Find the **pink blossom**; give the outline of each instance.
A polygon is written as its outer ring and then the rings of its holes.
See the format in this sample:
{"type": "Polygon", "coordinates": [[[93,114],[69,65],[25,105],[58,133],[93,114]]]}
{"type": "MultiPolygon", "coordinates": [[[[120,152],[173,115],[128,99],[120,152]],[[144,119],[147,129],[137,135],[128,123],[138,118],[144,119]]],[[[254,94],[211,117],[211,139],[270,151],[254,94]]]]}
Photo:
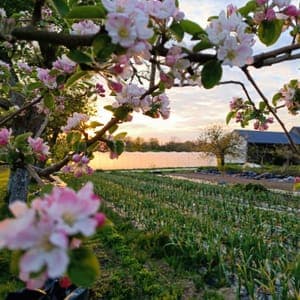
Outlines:
{"type": "Polygon", "coordinates": [[[103,5],[109,13],[121,13],[125,15],[128,15],[133,13],[134,12],[137,5],[137,1],[135,0],[102,0],[102,3],[103,5]]]}
{"type": "Polygon", "coordinates": [[[109,81],[108,84],[109,88],[116,93],[121,93],[123,88],[123,85],[120,83],[119,82],[109,81]]]}
{"type": "Polygon", "coordinates": [[[165,93],[163,93],[157,96],[153,97],[153,104],[155,105],[159,105],[159,106],[158,110],[163,119],[168,119],[170,115],[170,110],[169,103],[170,105],[169,99],[165,93]]]}
{"type": "Polygon", "coordinates": [[[80,233],[86,236],[90,236],[95,233],[97,225],[97,221],[94,217],[98,210],[100,205],[100,200],[93,192],[93,186],[91,183],[87,183],[83,188],[76,193],[72,190],[68,188],[61,189],[57,188],[54,188],[51,195],[52,201],[49,206],[47,212],[50,218],[56,222],[56,229],[64,232],[69,235],[79,234],[80,233]]]}
{"type": "Polygon", "coordinates": [[[135,84],[131,83],[125,86],[124,86],[121,93],[117,93],[117,94],[116,98],[117,102],[113,104],[118,107],[118,106],[123,105],[127,105],[129,106],[136,111],[139,111],[141,108],[144,112],[148,110],[151,105],[151,100],[149,96],[147,98],[147,96],[142,99],[141,98],[144,94],[147,91],[142,87],[140,87],[135,84]]]}
{"type": "Polygon", "coordinates": [[[2,128],[0,131],[0,147],[5,146],[9,143],[9,140],[12,133],[12,129],[2,128]]]}
{"type": "Polygon", "coordinates": [[[18,67],[19,68],[24,71],[29,73],[32,72],[32,67],[31,67],[25,62],[19,62],[17,63],[18,67]]]}
{"type": "Polygon", "coordinates": [[[171,76],[161,71],[160,74],[160,79],[163,84],[164,82],[164,86],[167,88],[171,88],[174,84],[174,78],[171,76]]]}
{"type": "Polygon", "coordinates": [[[224,65],[234,66],[238,66],[240,67],[248,63],[249,61],[252,57],[252,50],[249,46],[248,44],[238,44],[236,38],[232,37],[228,37],[230,38],[227,38],[222,46],[220,46],[218,53],[218,59],[222,61],[224,65]]]}
{"type": "Polygon", "coordinates": [[[49,69],[37,68],[37,75],[40,80],[44,83],[44,85],[50,89],[54,89],[57,88],[56,76],[50,75],[50,71],[49,69]]]}
{"type": "Polygon", "coordinates": [[[81,160],[81,155],[79,154],[74,154],[72,157],[72,161],[76,163],[80,162],[81,160]]]}
{"type": "Polygon", "coordinates": [[[284,13],[289,16],[292,17],[296,17],[300,16],[300,11],[297,7],[293,5],[291,5],[287,6],[284,10],[284,13]]]}
{"type": "Polygon", "coordinates": [[[186,54],[182,53],[182,48],[177,46],[172,46],[168,51],[168,52],[165,59],[166,59],[166,64],[167,66],[171,66],[175,65],[176,62],[180,59],[186,56],[186,54]]]}
{"type": "Polygon", "coordinates": [[[63,131],[67,133],[71,131],[71,130],[76,128],[80,126],[82,122],[87,122],[89,119],[89,117],[85,114],[74,112],[71,118],[70,116],[67,121],[67,125],[63,127],[62,128],[63,131]]]}
{"type": "Polygon", "coordinates": [[[232,4],[229,4],[227,7],[227,15],[230,16],[234,13],[238,12],[237,11],[237,7],[232,4]]]}
{"type": "Polygon", "coordinates": [[[66,270],[69,262],[69,258],[67,252],[68,242],[66,234],[62,232],[58,232],[56,226],[51,219],[49,220],[41,219],[36,225],[31,228],[34,237],[30,246],[26,252],[22,256],[20,262],[20,275],[21,279],[27,281],[26,279],[31,277],[30,274],[39,272],[45,267],[47,271],[46,274],[51,278],[60,277],[66,270]]]}
{"type": "Polygon", "coordinates": [[[66,273],[69,262],[69,251],[80,246],[82,240],[73,236],[80,234],[87,236],[94,234],[98,226],[103,225],[105,218],[98,210],[100,203],[99,197],[94,194],[92,183],[86,183],[77,193],[68,188],[61,188],[55,187],[51,194],[46,195],[42,198],[33,199],[31,209],[25,203],[17,201],[10,205],[10,209],[14,217],[0,222],[0,248],[6,248],[12,250],[20,250],[19,270],[20,268],[19,278],[26,282],[27,288],[33,289],[42,287],[48,278],[54,278],[63,276],[66,273]]]}
{"type": "Polygon", "coordinates": [[[59,58],[54,62],[53,63],[53,68],[54,68],[61,71],[66,73],[69,74],[74,72],[77,64],[66,56],[64,53],[61,58],[59,58]]]}
{"type": "Polygon", "coordinates": [[[265,16],[266,20],[270,21],[276,19],[276,15],[274,9],[272,8],[268,8],[266,11],[265,16]]]}
{"type": "Polygon", "coordinates": [[[176,15],[177,11],[176,5],[175,4],[175,0],[161,0],[163,1],[155,0],[150,0],[148,5],[149,13],[152,16],[158,19],[166,19],[173,16],[174,15],[176,15]]]}
{"type": "Polygon", "coordinates": [[[102,97],[105,97],[105,90],[102,84],[101,83],[97,83],[95,87],[96,92],[102,97]]]}
{"type": "Polygon", "coordinates": [[[37,158],[42,161],[46,160],[46,159],[49,154],[49,147],[46,142],[45,144],[43,140],[43,139],[39,137],[35,138],[28,137],[28,142],[37,158]]]}
{"type": "Polygon", "coordinates": [[[97,213],[95,216],[95,218],[97,222],[97,226],[98,228],[103,226],[105,224],[106,218],[105,214],[101,213],[97,213]]]}
{"type": "Polygon", "coordinates": [[[91,35],[96,34],[99,32],[100,28],[100,26],[95,24],[93,21],[89,20],[84,20],[77,23],[74,23],[71,28],[70,34],[75,35],[91,35]]]}
{"type": "Polygon", "coordinates": [[[107,29],[109,35],[112,39],[112,42],[116,44],[118,43],[122,46],[127,48],[133,45],[137,37],[137,31],[133,20],[129,17],[125,15],[113,13],[112,13],[108,15],[108,16],[106,24],[106,31],[107,29]]]}

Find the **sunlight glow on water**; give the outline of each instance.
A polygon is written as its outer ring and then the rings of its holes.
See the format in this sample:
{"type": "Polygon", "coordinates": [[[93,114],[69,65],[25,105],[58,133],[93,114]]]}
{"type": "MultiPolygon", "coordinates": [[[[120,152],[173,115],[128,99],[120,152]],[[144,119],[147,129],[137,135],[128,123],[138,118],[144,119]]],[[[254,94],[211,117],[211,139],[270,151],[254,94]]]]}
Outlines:
{"type": "Polygon", "coordinates": [[[103,153],[97,152],[93,154],[96,156],[91,162],[91,167],[95,169],[101,169],[105,170],[114,169],[128,169],[151,168],[181,167],[216,166],[216,162],[215,158],[210,157],[206,158],[202,157],[199,152],[125,152],[117,159],[110,160],[108,153],[103,153]]]}

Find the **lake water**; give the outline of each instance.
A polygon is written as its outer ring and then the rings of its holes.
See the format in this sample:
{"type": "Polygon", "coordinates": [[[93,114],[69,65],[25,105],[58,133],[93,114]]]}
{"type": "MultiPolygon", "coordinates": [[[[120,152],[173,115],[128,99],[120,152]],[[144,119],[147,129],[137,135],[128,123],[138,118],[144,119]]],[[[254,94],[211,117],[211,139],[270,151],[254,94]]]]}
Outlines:
{"type": "Polygon", "coordinates": [[[122,169],[135,169],[152,168],[187,167],[211,166],[215,166],[216,162],[215,158],[211,157],[206,158],[201,156],[199,152],[125,152],[117,159],[110,159],[108,153],[104,153],[96,152],[94,154],[95,158],[91,162],[91,167],[95,169],[111,170],[122,169]]]}

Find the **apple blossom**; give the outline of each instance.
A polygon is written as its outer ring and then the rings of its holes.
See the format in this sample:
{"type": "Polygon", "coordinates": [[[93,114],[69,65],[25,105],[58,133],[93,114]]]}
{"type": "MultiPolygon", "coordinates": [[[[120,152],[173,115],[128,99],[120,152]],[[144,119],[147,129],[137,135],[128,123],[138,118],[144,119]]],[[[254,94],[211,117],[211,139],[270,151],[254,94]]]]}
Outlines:
{"type": "MultiPolygon", "coordinates": [[[[61,188],[55,187],[50,194],[46,195],[42,198],[37,198],[33,200],[31,209],[25,203],[17,201],[10,205],[10,209],[14,217],[0,222],[0,248],[7,248],[11,250],[21,250],[19,264],[20,271],[19,278],[27,283],[27,288],[33,289],[42,287],[47,278],[56,278],[65,274],[69,264],[69,251],[74,249],[74,235],[80,233],[85,236],[89,236],[95,233],[97,227],[102,226],[105,221],[105,216],[98,212],[100,204],[100,199],[93,193],[93,185],[89,182],[77,192],[67,188],[61,188]]],[[[78,242],[77,245],[80,246],[82,240],[77,237],[78,242]]]]}
{"type": "Polygon", "coordinates": [[[27,62],[21,62],[21,61],[17,63],[19,69],[20,69],[25,72],[29,73],[32,72],[33,68],[30,66],[29,66],[27,62]]]}
{"type": "Polygon", "coordinates": [[[132,19],[127,16],[121,14],[117,14],[113,13],[114,14],[109,14],[107,19],[106,26],[106,30],[107,30],[110,37],[112,38],[112,42],[116,44],[118,43],[122,46],[125,47],[129,47],[133,45],[137,37],[137,31],[134,23],[132,19]]]}
{"type": "Polygon", "coordinates": [[[74,23],[71,28],[70,33],[70,34],[75,35],[92,35],[98,33],[100,29],[100,26],[95,24],[93,21],[89,20],[84,20],[77,23],[74,23]]]}
{"type": "Polygon", "coordinates": [[[227,16],[223,10],[217,19],[212,20],[207,29],[208,37],[211,42],[217,46],[217,55],[219,60],[223,61],[223,63],[232,66],[238,66],[240,67],[244,65],[252,62],[252,56],[253,52],[252,47],[254,43],[253,39],[254,35],[246,32],[247,24],[243,21],[241,16],[237,12],[233,12],[231,15],[227,16]]]}
{"type": "Polygon", "coordinates": [[[59,70],[68,74],[73,73],[75,70],[77,64],[73,61],[70,59],[64,54],[54,62],[53,63],[53,68],[59,70]]]}
{"type": "Polygon", "coordinates": [[[284,10],[284,13],[289,16],[292,17],[299,17],[300,15],[300,8],[299,10],[296,6],[292,5],[287,6],[284,10]]]}
{"type": "Polygon", "coordinates": [[[4,128],[0,129],[0,147],[6,146],[9,142],[10,137],[12,133],[12,129],[11,129],[4,128]]]}
{"type": "Polygon", "coordinates": [[[136,1],[138,0],[102,0],[102,3],[103,5],[109,13],[121,13],[125,15],[131,14],[134,13],[136,7],[138,2],[136,1]]]}
{"type": "Polygon", "coordinates": [[[154,17],[158,19],[166,19],[173,16],[174,15],[178,14],[178,12],[174,0],[161,0],[163,1],[155,0],[149,0],[148,3],[149,14],[154,17]]]}
{"type": "Polygon", "coordinates": [[[71,118],[70,116],[67,121],[67,125],[61,128],[65,133],[67,133],[71,131],[71,130],[76,128],[79,127],[82,122],[87,122],[89,119],[88,115],[80,113],[74,112],[71,118]]]}
{"type": "Polygon", "coordinates": [[[54,89],[58,87],[57,86],[56,77],[50,74],[50,70],[49,69],[37,68],[37,77],[42,81],[44,85],[50,89],[54,89]]]}
{"type": "Polygon", "coordinates": [[[35,138],[29,137],[28,140],[28,142],[33,151],[37,158],[38,159],[42,161],[46,160],[46,159],[49,154],[49,146],[45,143],[44,143],[43,139],[39,137],[35,138]]]}

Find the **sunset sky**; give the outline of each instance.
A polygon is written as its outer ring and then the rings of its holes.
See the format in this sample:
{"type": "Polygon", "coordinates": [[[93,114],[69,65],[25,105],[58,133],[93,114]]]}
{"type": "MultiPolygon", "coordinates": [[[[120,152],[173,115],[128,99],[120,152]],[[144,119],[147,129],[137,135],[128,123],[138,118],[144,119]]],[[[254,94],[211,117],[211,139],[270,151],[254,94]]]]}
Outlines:
{"type": "MultiPolygon", "coordinates": [[[[119,131],[127,131],[129,136],[133,137],[142,136],[145,138],[154,137],[158,138],[162,142],[174,139],[178,141],[195,140],[203,128],[210,124],[222,124],[230,130],[234,128],[240,128],[233,120],[228,127],[225,123],[226,116],[229,111],[229,102],[233,96],[238,96],[245,97],[240,87],[236,85],[217,86],[209,91],[199,87],[192,87],[174,88],[167,91],[171,104],[171,115],[168,120],[154,119],[139,114],[135,114],[132,122],[123,124],[119,131]]],[[[295,78],[299,78],[299,60],[260,69],[250,69],[251,73],[267,97],[271,98],[281,87],[291,79],[295,78]]],[[[226,8],[228,2],[223,0],[180,0],[180,7],[185,13],[187,18],[197,22],[205,28],[207,17],[213,15],[218,15],[221,10],[226,8]]],[[[237,68],[231,68],[227,67],[223,69],[223,76],[222,80],[239,80],[244,82],[248,88],[253,99],[259,100],[257,95],[250,86],[241,71],[237,68]]],[[[285,112],[280,114],[285,122],[288,129],[299,124],[299,116],[293,116],[285,112]]],[[[292,40],[288,35],[284,35],[273,47],[288,43],[292,40]]],[[[257,41],[255,48],[255,53],[266,51],[265,47],[257,41]]],[[[247,1],[236,0],[232,0],[231,3],[239,7],[243,5],[247,1]]],[[[269,130],[277,131],[281,130],[279,124],[272,124],[269,130]]],[[[297,5],[297,0],[292,2],[297,5]]],[[[252,129],[251,125],[246,129],[252,129]]]]}

